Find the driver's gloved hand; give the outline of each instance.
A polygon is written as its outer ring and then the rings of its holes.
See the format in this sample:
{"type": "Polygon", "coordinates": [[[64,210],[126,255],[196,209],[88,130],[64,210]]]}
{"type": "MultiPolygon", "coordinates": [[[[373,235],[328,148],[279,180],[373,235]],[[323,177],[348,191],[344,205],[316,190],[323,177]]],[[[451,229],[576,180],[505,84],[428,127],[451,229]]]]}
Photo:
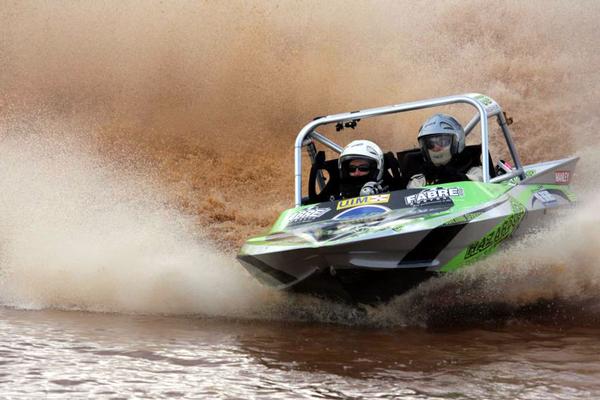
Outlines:
{"type": "Polygon", "coordinates": [[[375,182],[368,182],[361,188],[360,192],[360,196],[367,196],[377,194],[382,192],[383,191],[382,187],[379,183],[375,182]]]}

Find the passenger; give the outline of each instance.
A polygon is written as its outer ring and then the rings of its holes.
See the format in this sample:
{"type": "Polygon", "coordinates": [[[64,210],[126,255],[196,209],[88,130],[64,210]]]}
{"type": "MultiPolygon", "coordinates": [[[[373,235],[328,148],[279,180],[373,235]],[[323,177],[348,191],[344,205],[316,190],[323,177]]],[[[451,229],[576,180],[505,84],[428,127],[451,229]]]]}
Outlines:
{"type": "Polygon", "coordinates": [[[383,152],[377,144],[367,140],[354,140],[344,148],[339,158],[338,163],[340,174],[340,192],[342,198],[348,198],[371,195],[388,191],[383,187],[384,161],[383,152]]]}
{"type": "Polygon", "coordinates": [[[471,167],[468,171],[460,171],[456,165],[457,156],[461,154],[465,146],[465,136],[464,129],[458,121],[451,116],[443,114],[436,114],[428,119],[420,128],[418,136],[419,143],[425,162],[423,173],[413,175],[408,183],[406,188],[418,188],[427,185],[471,180],[476,181],[483,181],[482,166],[471,167]]]}

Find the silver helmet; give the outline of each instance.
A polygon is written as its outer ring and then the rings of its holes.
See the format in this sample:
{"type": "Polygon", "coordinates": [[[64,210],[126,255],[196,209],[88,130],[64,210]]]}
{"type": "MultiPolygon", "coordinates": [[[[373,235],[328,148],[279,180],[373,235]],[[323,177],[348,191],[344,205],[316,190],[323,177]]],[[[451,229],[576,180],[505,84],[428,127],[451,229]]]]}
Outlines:
{"type": "Polygon", "coordinates": [[[443,114],[436,114],[429,118],[421,127],[419,131],[418,138],[419,144],[424,157],[436,166],[442,166],[447,164],[456,155],[461,153],[465,146],[465,135],[463,127],[456,119],[451,116],[443,114]]]}

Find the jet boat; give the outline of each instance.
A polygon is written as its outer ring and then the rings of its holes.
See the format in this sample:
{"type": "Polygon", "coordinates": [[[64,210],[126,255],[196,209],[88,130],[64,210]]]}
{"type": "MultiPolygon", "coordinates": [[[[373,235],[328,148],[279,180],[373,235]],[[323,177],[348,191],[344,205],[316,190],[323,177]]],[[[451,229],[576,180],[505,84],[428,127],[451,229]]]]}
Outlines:
{"type": "Polygon", "coordinates": [[[574,157],[528,165],[522,165],[509,128],[511,122],[498,103],[486,95],[470,93],[326,116],[317,118],[302,128],[295,141],[295,206],[282,213],[267,233],[248,239],[239,252],[238,260],[259,281],[273,288],[308,293],[351,302],[370,303],[385,301],[408,290],[428,278],[462,268],[494,252],[499,246],[547,220],[555,210],[575,203],[575,197],[569,187],[578,158],[574,157]],[[419,149],[385,153],[385,180],[390,190],[385,193],[346,199],[339,198],[339,178],[337,158],[326,160],[324,151],[317,151],[317,144],[339,154],[344,148],[316,130],[322,126],[334,123],[337,131],[355,127],[360,120],[379,116],[445,106],[463,104],[474,108],[475,112],[465,128],[466,136],[480,128],[481,143],[466,146],[461,156],[465,165],[482,165],[483,181],[465,181],[427,186],[417,189],[405,189],[408,178],[422,167],[423,159],[419,149]],[[489,151],[489,124],[498,123],[498,134],[512,160],[494,163],[489,151]],[[302,192],[302,153],[306,149],[311,161],[307,197],[302,192]]]}

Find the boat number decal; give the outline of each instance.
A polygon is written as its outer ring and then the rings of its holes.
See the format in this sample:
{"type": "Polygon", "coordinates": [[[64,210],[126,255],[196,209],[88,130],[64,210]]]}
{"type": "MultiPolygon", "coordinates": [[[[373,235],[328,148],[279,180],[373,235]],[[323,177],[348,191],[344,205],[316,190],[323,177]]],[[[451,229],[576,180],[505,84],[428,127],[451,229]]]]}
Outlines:
{"type": "Polygon", "coordinates": [[[315,207],[310,207],[303,210],[291,216],[288,221],[290,224],[295,223],[299,223],[311,221],[321,217],[332,209],[328,208],[321,208],[317,206],[313,206],[315,207]]]}
{"type": "Polygon", "coordinates": [[[448,200],[452,197],[460,197],[464,196],[464,192],[462,188],[454,187],[452,188],[441,188],[424,190],[416,194],[407,196],[404,198],[406,205],[413,206],[419,206],[424,204],[441,203],[448,200]]]}
{"type": "Polygon", "coordinates": [[[367,205],[365,206],[361,206],[346,210],[342,212],[333,218],[335,220],[340,220],[362,218],[378,214],[384,213],[391,210],[387,207],[378,205],[367,205]]]}
{"type": "Polygon", "coordinates": [[[523,218],[525,210],[523,206],[516,202],[512,202],[512,209],[513,213],[509,216],[496,228],[481,239],[470,244],[467,249],[465,255],[465,260],[468,259],[492,249],[505,239],[509,237],[518,226],[523,218]]]}
{"type": "Polygon", "coordinates": [[[340,210],[360,206],[374,204],[388,203],[390,198],[390,194],[381,194],[379,195],[363,196],[339,201],[337,205],[337,210],[340,210]]]}
{"type": "Polygon", "coordinates": [[[550,193],[546,190],[541,190],[534,193],[535,198],[536,198],[544,204],[547,204],[556,203],[557,201],[556,197],[550,193]]]}
{"type": "Polygon", "coordinates": [[[555,171],[555,182],[561,184],[568,184],[570,181],[570,171],[555,171]]]}

